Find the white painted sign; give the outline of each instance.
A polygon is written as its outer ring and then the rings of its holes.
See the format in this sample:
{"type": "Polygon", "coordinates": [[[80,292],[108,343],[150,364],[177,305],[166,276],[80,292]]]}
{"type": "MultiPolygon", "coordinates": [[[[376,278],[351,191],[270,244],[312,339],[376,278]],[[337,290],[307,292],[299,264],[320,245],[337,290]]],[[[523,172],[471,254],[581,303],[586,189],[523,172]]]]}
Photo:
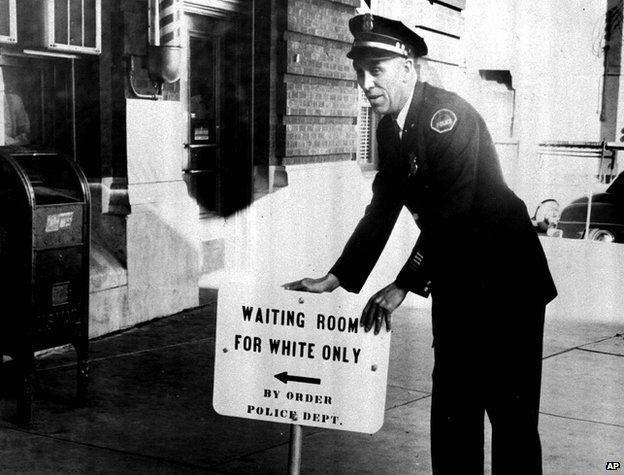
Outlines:
{"type": "Polygon", "coordinates": [[[222,415],[351,431],[373,433],[383,425],[390,343],[390,333],[384,329],[376,336],[372,330],[366,334],[358,322],[367,297],[351,294],[339,289],[330,294],[315,294],[283,290],[279,287],[264,288],[259,285],[244,285],[234,283],[221,286],[218,296],[213,403],[216,412],[222,415]]]}
{"type": "Polygon", "coordinates": [[[63,212],[65,213],[52,214],[48,215],[47,218],[45,230],[46,233],[54,232],[67,228],[71,227],[74,212],[63,212]]]}

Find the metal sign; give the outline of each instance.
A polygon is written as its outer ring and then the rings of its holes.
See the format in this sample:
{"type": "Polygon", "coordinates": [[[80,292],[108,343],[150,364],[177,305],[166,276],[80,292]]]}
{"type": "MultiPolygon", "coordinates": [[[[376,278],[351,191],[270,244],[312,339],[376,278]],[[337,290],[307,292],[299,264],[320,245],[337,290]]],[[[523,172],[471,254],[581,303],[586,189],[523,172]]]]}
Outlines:
{"type": "Polygon", "coordinates": [[[213,404],[216,411],[221,415],[368,433],[375,433],[383,424],[391,333],[382,330],[377,336],[371,331],[366,334],[358,322],[366,300],[339,289],[330,294],[315,294],[251,285],[233,283],[220,286],[217,311],[213,404]]]}

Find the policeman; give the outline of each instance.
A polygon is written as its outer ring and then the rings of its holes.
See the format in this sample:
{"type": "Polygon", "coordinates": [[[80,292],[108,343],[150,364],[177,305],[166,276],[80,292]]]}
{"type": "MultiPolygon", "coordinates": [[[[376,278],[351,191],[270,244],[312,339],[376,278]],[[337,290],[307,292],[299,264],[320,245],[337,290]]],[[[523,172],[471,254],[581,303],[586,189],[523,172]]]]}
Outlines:
{"type": "Polygon", "coordinates": [[[372,296],[364,308],[361,321],[366,331],[391,330],[391,315],[410,291],[426,297],[431,293],[435,364],[433,374],[431,429],[432,466],[434,473],[483,473],[484,416],[486,412],[492,425],[492,465],[494,473],[541,474],[541,450],[538,427],[543,329],[545,305],[557,295],[544,254],[523,202],[505,185],[495,148],[485,123],[474,108],[455,94],[419,81],[417,59],[428,54],[425,42],[414,30],[401,22],[365,13],[351,19],[349,25],[355,40],[347,56],[352,59],[358,82],[375,111],[384,115],[378,124],[379,170],[373,182],[373,197],[337,262],[323,278],[307,278],[283,285],[287,289],[329,293],[339,286],[358,293],[377,261],[404,205],[416,217],[420,232],[412,253],[395,280],[372,296]]]}

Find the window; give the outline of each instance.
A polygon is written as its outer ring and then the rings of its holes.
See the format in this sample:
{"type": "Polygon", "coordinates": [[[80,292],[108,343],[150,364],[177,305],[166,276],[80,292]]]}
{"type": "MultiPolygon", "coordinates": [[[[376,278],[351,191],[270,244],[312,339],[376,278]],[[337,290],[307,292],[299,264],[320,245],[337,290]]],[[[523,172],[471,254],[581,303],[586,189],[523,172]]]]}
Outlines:
{"type": "Polygon", "coordinates": [[[357,119],[358,135],[357,161],[361,164],[369,164],[373,163],[372,144],[372,118],[373,116],[372,109],[363,91],[359,88],[359,114],[357,119]]]}
{"type": "Polygon", "coordinates": [[[71,69],[69,63],[55,63],[47,60],[15,59],[7,58],[0,65],[0,125],[0,145],[28,146],[52,148],[73,157],[73,112],[71,88],[71,69]]]}
{"type": "Polygon", "coordinates": [[[17,42],[16,8],[15,0],[0,0],[0,43],[13,43],[17,42]]]}
{"type": "Polygon", "coordinates": [[[46,23],[45,34],[46,47],[56,50],[71,52],[97,54],[101,53],[101,0],[45,0],[46,13],[45,18],[46,23]]]}

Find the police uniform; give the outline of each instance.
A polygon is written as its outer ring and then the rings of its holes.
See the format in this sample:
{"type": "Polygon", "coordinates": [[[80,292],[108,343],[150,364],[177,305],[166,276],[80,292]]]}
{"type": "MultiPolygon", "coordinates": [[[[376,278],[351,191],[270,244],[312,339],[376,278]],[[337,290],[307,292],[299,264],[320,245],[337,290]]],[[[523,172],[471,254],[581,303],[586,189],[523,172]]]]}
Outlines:
{"type": "MultiPolygon", "coordinates": [[[[395,120],[387,114],[378,124],[379,170],[373,182],[373,197],[339,259],[330,271],[347,291],[359,292],[379,257],[404,205],[416,217],[420,233],[412,252],[396,279],[397,286],[424,296],[431,294],[435,363],[433,377],[431,428],[433,470],[436,474],[459,470],[463,473],[483,472],[483,421],[486,410],[493,427],[493,472],[541,473],[541,451],[537,426],[540,390],[544,307],[557,294],[541,245],[533,228],[525,205],[505,184],[494,145],[484,121],[474,108],[456,94],[417,81],[400,138],[395,120]]],[[[350,26],[356,40],[350,54],[353,58],[376,46],[377,40],[384,45],[380,50],[395,46],[400,51],[422,56],[424,42],[407,26],[386,19],[361,15],[352,19],[350,26]]]]}

